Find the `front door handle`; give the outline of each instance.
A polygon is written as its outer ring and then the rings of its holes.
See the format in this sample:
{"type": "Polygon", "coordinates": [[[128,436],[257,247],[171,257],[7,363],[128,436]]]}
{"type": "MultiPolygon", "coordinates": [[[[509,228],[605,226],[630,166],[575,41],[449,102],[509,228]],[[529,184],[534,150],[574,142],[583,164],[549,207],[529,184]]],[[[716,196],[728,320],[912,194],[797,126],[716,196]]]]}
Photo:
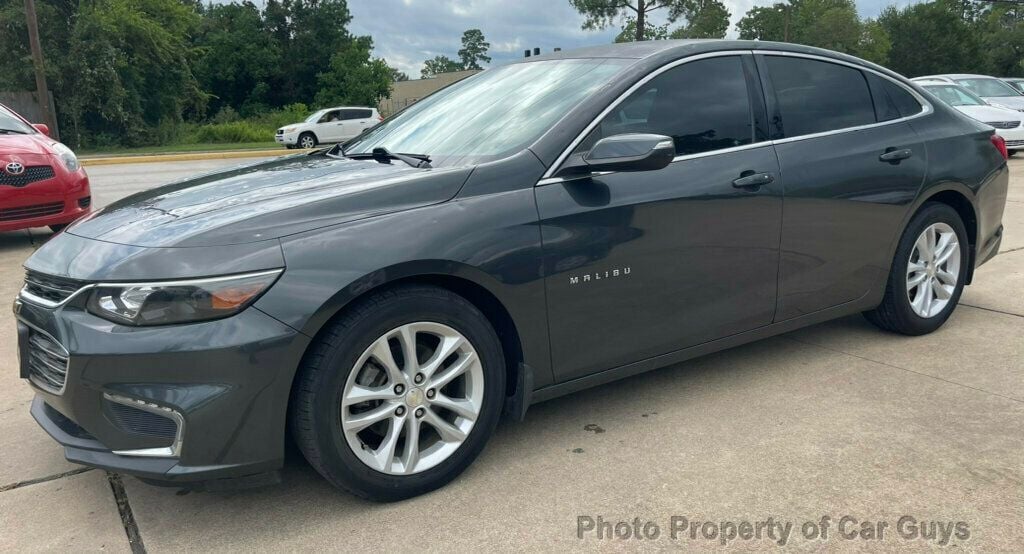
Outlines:
{"type": "Polygon", "coordinates": [[[898,149],[891,147],[886,149],[885,153],[884,153],[879,156],[879,161],[886,162],[896,165],[902,160],[910,158],[913,154],[911,149],[898,149]]]}
{"type": "Polygon", "coordinates": [[[741,173],[741,177],[734,180],[733,187],[745,189],[752,191],[756,191],[762,186],[772,183],[775,178],[769,173],[757,173],[749,170],[741,173]]]}

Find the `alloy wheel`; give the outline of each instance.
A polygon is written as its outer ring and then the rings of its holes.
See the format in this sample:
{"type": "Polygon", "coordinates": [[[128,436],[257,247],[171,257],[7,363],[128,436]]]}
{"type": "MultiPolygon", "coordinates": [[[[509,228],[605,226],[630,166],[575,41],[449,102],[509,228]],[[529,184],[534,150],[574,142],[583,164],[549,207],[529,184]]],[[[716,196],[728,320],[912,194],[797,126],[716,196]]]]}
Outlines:
{"type": "Polygon", "coordinates": [[[907,267],[906,288],[911,307],[916,314],[923,318],[931,318],[942,312],[949,302],[956,290],[960,269],[961,258],[959,241],[953,228],[946,223],[938,222],[927,227],[917,239],[912,249],[907,267]]]}
{"type": "Polygon", "coordinates": [[[303,148],[308,149],[312,149],[315,145],[314,139],[310,136],[307,135],[300,138],[300,143],[303,148]]]}
{"type": "Polygon", "coordinates": [[[432,468],[452,455],[465,441],[479,416],[484,394],[484,373],[478,354],[469,340],[453,328],[435,322],[415,322],[395,328],[375,340],[358,359],[346,382],[341,399],[341,428],[348,445],[362,462],[376,471],[397,475],[411,475],[432,468]]]}

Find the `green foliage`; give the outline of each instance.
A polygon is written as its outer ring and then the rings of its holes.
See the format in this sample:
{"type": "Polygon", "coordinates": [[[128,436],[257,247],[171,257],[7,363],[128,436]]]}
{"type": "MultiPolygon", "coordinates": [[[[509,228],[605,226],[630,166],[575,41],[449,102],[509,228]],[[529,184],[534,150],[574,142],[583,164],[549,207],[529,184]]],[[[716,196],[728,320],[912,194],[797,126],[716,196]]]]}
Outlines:
{"type": "Polygon", "coordinates": [[[465,31],[462,37],[462,49],[458,50],[458,55],[461,61],[463,69],[469,70],[473,69],[477,70],[482,69],[480,62],[491,63],[491,57],[485,55],[490,47],[490,43],[486,41],[481,29],[470,29],[465,31]]]}
{"type": "Polygon", "coordinates": [[[265,142],[273,138],[275,128],[264,126],[248,121],[237,121],[229,123],[218,123],[199,126],[189,138],[187,142],[208,143],[233,143],[256,142],[265,142]]]}
{"type": "Polygon", "coordinates": [[[985,73],[987,69],[981,48],[981,40],[972,23],[964,19],[964,12],[961,6],[953,2],[938,2],[927,4],[916,4],[901,10],[894,7],[887,8],[878,19],[888,34],[892,45],[889,55],[889,66],[895,71],[912,75],[963,72],[985,73]]]}
{"type": "Polygon", "coordinates": [[[331,56],[327,71],[317,74],[317,80],[319,91],[316,95],[316,103],[321,106],[334,105],[360,105],[375,106],[383,98],[389,96],[393,75],[392,70],[383,59],[371,59],[372,41],[369,37],[358,37],[344,45],[331,56]]]}
{"type": "Polygon", "coordinates": [[[724,3],[719,0],[646,0],[641,2],[634,0],[569,0],[570,4],[585,17],[582,29],[605,29],[621,19],[621,32],[615,37],[615,42],[627,42],[637,40],[659,40],[669,38],[724,38],[727,30],[730,14],[724,3]],[[659,26],[650,24],[647,19],[650,13],[662,9],[667,9],[667,23],[659,26]],[[670,32],[669,27],[679,21],[683,21],[683,25],[670,32]]]}
{"type": "MultiPolygon", "coordinates": [[[[622,25],[620,33],[615,37],[614,42],[617,43],[631,42],[636,41],[637,31],[637,19],[634,17],[626,17],[624,25],[622,25]]],[[[646,24],[644,28],[643,40],[664,40],[669,38],[668,24],[658,26],[656,25],[646,24]]]]}
{"type": "Polygon", "coordinates": [[[458,62],[442,55],[438,55],[431,59],[424,62],[424,66],[421,70],[421,78],[429,78],[439,74],[462,70],[463,66],[458,62]]]}

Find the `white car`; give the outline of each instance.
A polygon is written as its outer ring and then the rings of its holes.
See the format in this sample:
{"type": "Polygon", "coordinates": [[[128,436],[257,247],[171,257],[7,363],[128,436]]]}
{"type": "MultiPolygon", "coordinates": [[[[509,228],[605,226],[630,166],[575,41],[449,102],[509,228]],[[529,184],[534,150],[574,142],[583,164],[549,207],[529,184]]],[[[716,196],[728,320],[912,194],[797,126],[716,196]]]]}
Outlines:
{"type": "Polygon", "coordinates": [[[1024,96],[1015,88],[1003,81],[991,76],[968,74],[946,74],[940,75],[918,77],[911,80],[916,82],[931,81],[942,81],[959,85],[985,100],[989,104],[1016,110],[1024,111],[1024,96]]]}
{"type": "Polygon", "coordinates": [[[949,82],[935,80],[929,81],[915,80],[920,86],[940,100],[968,116],[995,128],[997,134],[1003,137],[1011,154],[1016,153],[1017,149],[1024,149],[1024,112],[1017,111],[990,105],[981,98],[963,87],[949,82]]]}
{"type": "Polygon", "coordinates": [[[360,134],[365,130],[374,126],[383,119],[375,108],[363,107],[336,107],[318,110],[302,122],[285,126],[276,131],[275,141],[289,148],[300,148],[311,149],[322,143],[334,143],[346,141],[360,134]]]}
{"type": "Polygon", "coordinates": [[[1003,78],[1002,80],[1006,82],[1018,90],[1024,95],[1024,78],[1003,78]]]}

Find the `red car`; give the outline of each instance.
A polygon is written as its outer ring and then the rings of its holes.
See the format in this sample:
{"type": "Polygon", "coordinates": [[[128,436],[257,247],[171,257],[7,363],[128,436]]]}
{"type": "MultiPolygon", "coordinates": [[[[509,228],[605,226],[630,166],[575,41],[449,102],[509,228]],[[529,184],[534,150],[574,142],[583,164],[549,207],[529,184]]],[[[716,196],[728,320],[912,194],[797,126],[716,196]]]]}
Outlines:
{"type": "Polygon", "coordinates": [[[56,232],[73,221],[89,213],[91,200],[88,176],[73,152],[66,146],[48,136],[49,130],[46,125],[34,125],[0,103],[0,232],[27,228],[48,226],[56,232]]]}

